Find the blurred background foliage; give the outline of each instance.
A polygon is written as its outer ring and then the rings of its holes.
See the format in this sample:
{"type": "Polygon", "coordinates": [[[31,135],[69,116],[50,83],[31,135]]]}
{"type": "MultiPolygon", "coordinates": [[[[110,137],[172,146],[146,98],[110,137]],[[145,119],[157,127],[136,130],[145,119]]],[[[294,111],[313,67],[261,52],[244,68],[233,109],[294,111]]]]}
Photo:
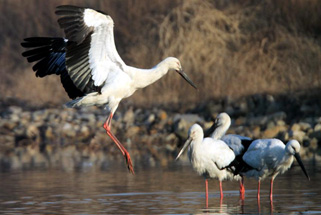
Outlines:
{"type": "Polygon", "coordinates": [[[116,0],[100,1],[78,0],[0,0],[0,30],[0,100],[17,99],[31,105],[57,105],[69,101],[60,83],[59,78],[53,75],[42,79],[34,77],[30,64],[21,56],[23,50],[20,44],[24,37],[41,36],[64,36],[56,21],[55,6],[69,4],[97,9],[111,15],[115,23],[115,36],[116,46],[120,55],[128,65],[144,68],[152,67],[167,56],[174,56],[180,59],[185,71],[199,87],[199,91],[195,91],[176,74],[169,74],[151,86],[139,91],[127,101],[137,106],[177,106],[208,101],[214,98],[230,97],[235,98],[256,94],[294,94],[319,95],[321,84],[321,5],[319,0],[190,0],[186,1],[180,0],[116,0]]]}

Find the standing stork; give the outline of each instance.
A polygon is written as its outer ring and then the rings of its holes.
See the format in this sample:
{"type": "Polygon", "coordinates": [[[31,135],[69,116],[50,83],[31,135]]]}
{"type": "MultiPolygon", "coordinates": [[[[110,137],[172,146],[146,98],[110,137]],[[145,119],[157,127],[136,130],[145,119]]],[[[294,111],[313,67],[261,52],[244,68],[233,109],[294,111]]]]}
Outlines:
{"type": "Polygon", "coordinates": [[[189,147],[188,153],[189,159],[194,169],[197,173],[205,178],[206,204],[206,209],[208,206],[208,178],[218,178],[220,186],[220,196],[221,200],[223,199],[222,180],[232,178],[234,177],[233,173],[232,173],[227,169],[232,161],[234,160],[235,156],[233,152],[223,141],[219,140],[215,140],[211,138],[204,138],[203,130],[199,124],[195,124],[189,128],[188,137],[183,147],[177,156],[176,160],[180,157],[187,147],[189,147]]]}
{"type": "MultiPolygon", "coordinates": [[[[249,147],[253,140],[251,138],[235,134],[227,134],[226,136],[226,133],[229,128],[231,124],[231,119],[230,117],[227,113],[223,112],[219,114],[218,114],[214,121],[213,125],[206,131],[206,136],[210,136],[212,138],[216,140],[220,139],[224,141],[233,151],[235,155],[235,160],[231,163],[233,164],[230,165],[234,167],[234,171],[246,170],[253,169],[245,163],[242,158],[242,157],[249,147]]],[[[240,195],[241,199],[244,199],[245,190],[244,185],[244,178],[241,174],[240,187],[240,195]]]]}
{"type": "Polygon", "coordinates": [[[68,95],[73,100],[65,104],[69,107],[75,107],[97,105],[105,105],[108,112],[108,116],[103,126],[109,136],[115,143],[125,158],[129,171],[134,174],[133,166],[129,153],[111,131],[111,121],[116,110],[121,100],[130,96],[138,89],[146,87],[159,79],[170,71],[175,71],[179,74],[191,85],[196,88],[194,84],[183,71],[180,61],[173,57],[168,57],[151,69],[140,69],[129,66],[125,64],[119,55],[116,49],[113,32],[114,22],[110,16],[89,8],[66,5],[56,7],[56,14],[61,17],[57,20],[60,26],[64,31],[66,38],[46,37],[36,37],[26,38],[21,44],[24,48],[32,48],[22,54],[30,62],[37,62],[33,67],[37,77],[42,77],[53,74],[59,75],[63,86],[68,95]]]}
{"type": "Polygon", "coordinates": [[[248,177],[255,177],[258,181],[258,190],[257,197],[259,202],[260,198],[260,181],[267,177],[271,177],[270,188],[270,197],[271,203],[273,200],[273,183],[276,176],[283,173],[288,170],[291,166],[293,162],[293,157],[295,157],[306,177],[310,180],[310,179],[301,160],[299,153],[300,149],[300,143],[296,140],[291,140],[285,145],[281,140],[277,139],[258,139],[253,142],[243,156],[244,163],[246,163],[253,168],[240,173],[248,177]]]}

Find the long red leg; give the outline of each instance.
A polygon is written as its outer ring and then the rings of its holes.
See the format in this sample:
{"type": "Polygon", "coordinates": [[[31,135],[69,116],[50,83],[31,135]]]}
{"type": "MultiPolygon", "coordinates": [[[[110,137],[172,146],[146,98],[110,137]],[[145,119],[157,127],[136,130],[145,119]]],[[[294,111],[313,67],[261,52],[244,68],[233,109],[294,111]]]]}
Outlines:
{"type": "Polygon", "coordinates": [[[205,184],[206,198],[206,208],[208,208],[208,181],[209,180],[205,179],[205,184]]]}
{"type": "Polygon", "coordinates": [[[272,203],[273,199],[273,186],[274,178],[271,179],[270,190],[270,200],[272,203]]]}
{"type": "Polygon", "coordinates": [[[220,189],[220,198],[223,199],[223,194],[222,185],[222,181],[219,181],[220,189]]]}
{"type": "Polygon", "coordinates": [[[125,148],[111,131],[110,127],[112,116],[113,118],[113,114],[111,113],[107,119],[103,126],[106,131],[108,136],[112,139],[121,152],[125,158],[127,166],[129,170],[132,174],[135,174],[133,168],[132,162],[130,156],[130,155],[126,149],[125,148]]]}
{"type": "Polygon", "coordinates": [[[243,200],[244,200],[245,196],[245,192],[244,181],[244,177],[241,177],[240,186],[240,199],[243,200]]]}

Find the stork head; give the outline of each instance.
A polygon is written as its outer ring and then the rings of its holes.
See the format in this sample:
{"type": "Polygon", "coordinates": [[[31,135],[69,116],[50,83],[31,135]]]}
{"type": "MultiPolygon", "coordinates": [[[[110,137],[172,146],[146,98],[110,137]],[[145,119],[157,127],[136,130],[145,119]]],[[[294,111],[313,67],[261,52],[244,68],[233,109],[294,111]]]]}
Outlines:
{"type": "Polygon", "coordinates": [[[205,133],[205,137],[209,136],[209,135],[214,139],[219,139],[223,137],[229,128],[231,124],[231,119],[229,115],[227,113],[223,112],[216,116],[213,124],[205,133]]]}
{"type": "Polygon", "coordinates": [[[302,170],[308,179],[309,181],[310,179],[305,168],[303,164],[299,153],[300,151],[300,145],[298,141],[296,140],[290,140],[286,145],[286,152],[294,156],[296,159],[302,170]]]}
{"type": "Polygon", "coordinates": [[[163,61],[167,64],[169,72],[171,70],[177,71],[176,72],[179,74],[193,87],[196,89],[197,89],[196,85],[195,85],[183,70],[180,62],[177,58],[173,57],[169,57],[167,58],[163,61]]]}
{"type": "Polygon", "coordinates": [[[290,140],[286,145],[286,150],[289,154],[294,155],[295,155],[295,154],[300,152],[300,145],[298,141],[296,140],[290,140]]]}
{"type": "Polygon", "coordinates": [[[225,131],[230,127],[231,123],[231,119],[227,113],[223,112],[219,114],[216,118],[214,124],[216,124],[216,127],[224,127],[225,131]]]}
{"type": "Polygon", "coordinates": [[[204,134],[203,135],[203,130],[200,125],[196,124],[195,124],[191,126],[188,132],[188,138],[184,144],[183,148],[180,151],[176,158],[177,161],[178,159],[185,150],[194,140],[199,140],[200,142],[203,138],[204,134]]]}
{"type": "Polygon", "coordinates": [[[194,139],[201,138],[203,139],[203,130],[199,124],[196,124],[192,125],[189,129],[188,133],[188,137],[194,140],[194,139]]]}

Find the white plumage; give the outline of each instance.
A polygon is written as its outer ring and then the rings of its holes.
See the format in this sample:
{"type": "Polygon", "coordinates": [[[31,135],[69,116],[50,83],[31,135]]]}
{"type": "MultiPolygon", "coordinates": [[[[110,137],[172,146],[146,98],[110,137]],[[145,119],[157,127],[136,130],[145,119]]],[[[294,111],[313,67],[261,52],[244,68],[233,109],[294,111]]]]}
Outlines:
{"type": "Polygon", "coordinates": [[[183,147],[179,153],[176,159],[178,159],[187,147],[189,147],[188,155],[191,163],[195,171],[200,175],[204,176],[206,185],[206,208],[208,205],[208,185],[207,178],[217,178],[220,183],[220,190],[221,198],[223,198],[222,185],[222,180],[226,179],[230,179],[234,177],[233,173],[229,172],[227,168],[234,159],[235,157],[234,153],[223,141],[219,140],[215,140],[211,138],[204,138],[203,129],[197,124],[195,124],[189,129],[188,138],[183,147]]]}
{"type": "Polygon", "coordinates": [[[285,145],[281,140],[275,139],[259,139],[252,142],[248,149],[243,156],[243,160],[250,166],[254,169],[240,173],[248,177],[255,177],[258,181],[258,200],[260,197],[260,181],[267,177],[271,177],[270,198],[271,202],[273,198],[273,182],[275,177],[279,174],[283,173],[290,168],[293,162],[293,158],[294,156],[297,160],[307,178],[310,179],[306,171],[302,162],[299,154],[300,150],[300,143],[296,140],[291,140],[285,145]]]}
{"type": "Polygon", "coordinates": [[[179,74],[190,84],[195,88],[194,84],[183,71],[180,61],[176,58],[172,57],[168,57],[151,69],[140,69],[129,66],[125,64],[119,55],[116,49],[113,30],[114,22],[110,16],[96,11],[92,9],[66,5],[56,7],[56,14],[61,17],[57,21],[65,33],[67,39],[54,37],[50,38],[40,37],[26,38],[22,44],[24,48],[33,48],[21,54],[26,57],[29,62],[36,62],[33,68],[37,76],[42,77],[53,74],[60,75],[62,84],[72,101],[67,103],[67,106],[72,107],[98,105],[104,105],[108,111],[108,117],[104,125],[106,132],[116,144],[122,153],[126,160],[128,169],[134,173],[130,156],[128,152],[110,130],[111,121],[116,110],[121,100],[130,96],[139,88],[143,88],[153,83],[170,71],[175,71],[179,74]]]}
{"type": "Polygon", "coordinates": [[[224,135],[221,139],[222,140],[230,147],[232,148],[236,156],[239,155],[240,155],[245,152],[246,148],[244,144],[245,142],[252,141],[252,139],[248,137],[243,136],[234,134],[226,134],[228,135],[224,135]]]}
{"type": "Polygon", "coordinates": [[[251,141],[251,138],[235,134],[229,134],[225,135],[231,124],[231,119],[227,113],[223,112],[218,115],[215,120],[213,126],[209,129],[208,133],[210,133],[210,137],[214,139],[220,139],[224,141],[227,145],[232,148],[236,156],[239,155],[244,152],[244,146],[242,142],[245,141],[251,141]]]}
{"type": "MultiPolygon", "coordinates": [[[[218,114],[213,124],[209,130],[207,132],[209,136],[210,133],[210,137],[216,140],[220,139],[226,143],[233,151],[235,155],[235,161],[233,165],[234,167],[233,166],[234,171],[237,169],[242,169],[244,168],[240,166],[244,166],[244,162],[242,162],[242,157],[252,140],[251,138],[235,134],[227,134],[226,136],[226,133],[229,128],[231,124],[231,119],[227,113],[223,112],[223,113],[218,114]]],[[[244,186],[244,178],[242,175],[240,179],[240,177],[234,177],[234,179],[239,180],[240,180],[240,196],[243,200],[244,198],[245,189],[244,186]]]]}

